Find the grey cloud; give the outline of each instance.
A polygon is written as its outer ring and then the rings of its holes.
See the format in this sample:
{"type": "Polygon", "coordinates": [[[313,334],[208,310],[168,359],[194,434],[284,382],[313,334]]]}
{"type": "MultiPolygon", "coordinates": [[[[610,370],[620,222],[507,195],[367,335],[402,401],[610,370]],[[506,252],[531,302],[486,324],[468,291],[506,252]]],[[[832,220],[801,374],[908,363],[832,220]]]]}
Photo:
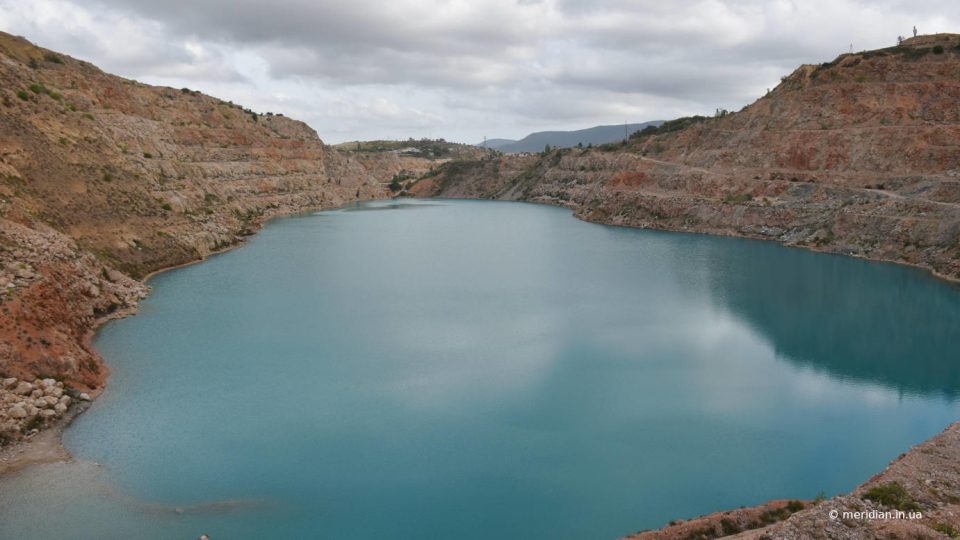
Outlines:
{"type": "Polygon", "coordinates": [[[852,45],[858,50],[889,45],[914,24],[925,32],[960,30],[960,4],[895,0],[515,0],[437,1],[311,0],[92,0],[33,0],[27,4],[13,0],[0,0],[0,23],[40,43],[79,56],[124,75],[197,88],[252,105],[304,116],[322,134],[330,132],[353,138],[384,137],[384,132],[420,136],[428,133],[469,141],[484,135],[523,136],[525,130],[578,127],[629,120],[637,121],[713,111],[717,107],[739,109],[802,63],[829,61],[852,45]]]}

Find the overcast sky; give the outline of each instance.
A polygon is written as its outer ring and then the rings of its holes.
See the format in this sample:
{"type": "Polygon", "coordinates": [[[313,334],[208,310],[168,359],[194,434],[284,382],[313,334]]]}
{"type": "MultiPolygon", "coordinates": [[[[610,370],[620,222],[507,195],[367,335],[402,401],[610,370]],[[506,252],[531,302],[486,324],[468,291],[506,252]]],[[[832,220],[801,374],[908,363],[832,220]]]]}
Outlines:
{"type": "Polygon", "coordinates": [[[829,61],[841,52],[890,46],[916,24],[921,33],[960,31],[960,1],[752,0],[458,0],[0,0],[0,29],[23,36],[40,45],[92,62],[107,71],[153,84],[188,87],[265,112],[280,112],[307,121],[327,143],[376,138],[437,137],[475,143],[485,136],[518,138],[532,131],[577,128],[711,113],[720,106],[734,111],[751,102],[800,64],[829,61]]]}

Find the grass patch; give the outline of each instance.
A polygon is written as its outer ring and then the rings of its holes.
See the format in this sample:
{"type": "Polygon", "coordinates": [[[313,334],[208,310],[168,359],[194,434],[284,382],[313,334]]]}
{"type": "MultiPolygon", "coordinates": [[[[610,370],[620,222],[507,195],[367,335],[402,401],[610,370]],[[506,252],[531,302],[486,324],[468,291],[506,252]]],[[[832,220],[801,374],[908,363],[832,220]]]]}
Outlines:
{"type": "Polygon", "coordinates": [[[753,200],[753,195],[749,193],[744,193],[740,194],[728,194],[723,198],[724,202],[729,203],[744,203],[749,202],[753,200]]]}
{"type": "Polygon", "coordinates": [[[921,510],[919,505],[901,484],[897,482],[889,482],[872,488],[865,493],[864,498],[878,503],[884,506],[894,508],[903,511],[917,511],[921,510]]]}
{"type": "Polygon", "coordinates": [[[38,95],[45,94],[57,101],[62,101],[63,97],[61,94],[46,87],[40,83],[34,83],[29,86],[29,90],[38,95]]]}
{"type": "Polygon", "coordinates": [[[951,538],[955,538],[960,537],[960,531],[948,524],[944,523],[937,523],[932,526],[933,529],[951,538]]]}

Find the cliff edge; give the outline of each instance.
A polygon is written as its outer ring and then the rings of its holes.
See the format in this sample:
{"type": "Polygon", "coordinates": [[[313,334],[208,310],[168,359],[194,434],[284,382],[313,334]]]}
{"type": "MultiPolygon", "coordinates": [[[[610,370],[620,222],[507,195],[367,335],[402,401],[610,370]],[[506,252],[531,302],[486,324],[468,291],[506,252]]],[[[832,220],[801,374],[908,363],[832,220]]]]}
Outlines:
{"type": "Polygon", "coordinates": [[[386,196],[385,182],[410,163],[394,155],[346,156],[325,145],[307,124],[278,115],[266,115],[187,89],[155,87],[107,74],[90,64],[31,44],[22,38],[0,33],[0,330],[0,444],[22,438],[56,422],[83,393],[96,394],[103,386],[109,371],[89,343],[97,322],[130,311],[147,290],[141,279],[153,271],[199,260],[215,251],[235,245],[271,216],[386,196]]]}

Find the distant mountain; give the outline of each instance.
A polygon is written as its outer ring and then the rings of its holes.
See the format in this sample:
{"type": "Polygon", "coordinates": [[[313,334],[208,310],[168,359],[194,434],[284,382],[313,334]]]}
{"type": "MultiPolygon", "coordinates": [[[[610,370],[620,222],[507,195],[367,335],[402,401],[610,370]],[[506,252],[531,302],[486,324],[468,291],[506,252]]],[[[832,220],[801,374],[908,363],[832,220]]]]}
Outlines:
{"type": "Polygon", "coordinates": [[[484,142],[478,143],[475,146],[485,147],[491,149],[498,149],[503,146],[509,144],[518,142],[516,140],[510,139],[495,138],[493,139],[489,139],[484,142]]]}
{"type": "MultiPolygon", "coordinates": [[[[548,131],[532,133],[518,141],[512,141],[508,139],[489,139],[486,146],[506,153],[542,152],[547,144],[553,148],[564,147],[574,147],[580,144],[586,146],[591,144],[596,145],[624,140],[624,125],[607,125],[572,131],[548,131]],[[496,144],[503,140],[503,144],[496,144]]],[[[659,126],[664,121],[651,121],[642,123],[626,125],[626,134],[631,134],[648,126],[659,126]]]]}

